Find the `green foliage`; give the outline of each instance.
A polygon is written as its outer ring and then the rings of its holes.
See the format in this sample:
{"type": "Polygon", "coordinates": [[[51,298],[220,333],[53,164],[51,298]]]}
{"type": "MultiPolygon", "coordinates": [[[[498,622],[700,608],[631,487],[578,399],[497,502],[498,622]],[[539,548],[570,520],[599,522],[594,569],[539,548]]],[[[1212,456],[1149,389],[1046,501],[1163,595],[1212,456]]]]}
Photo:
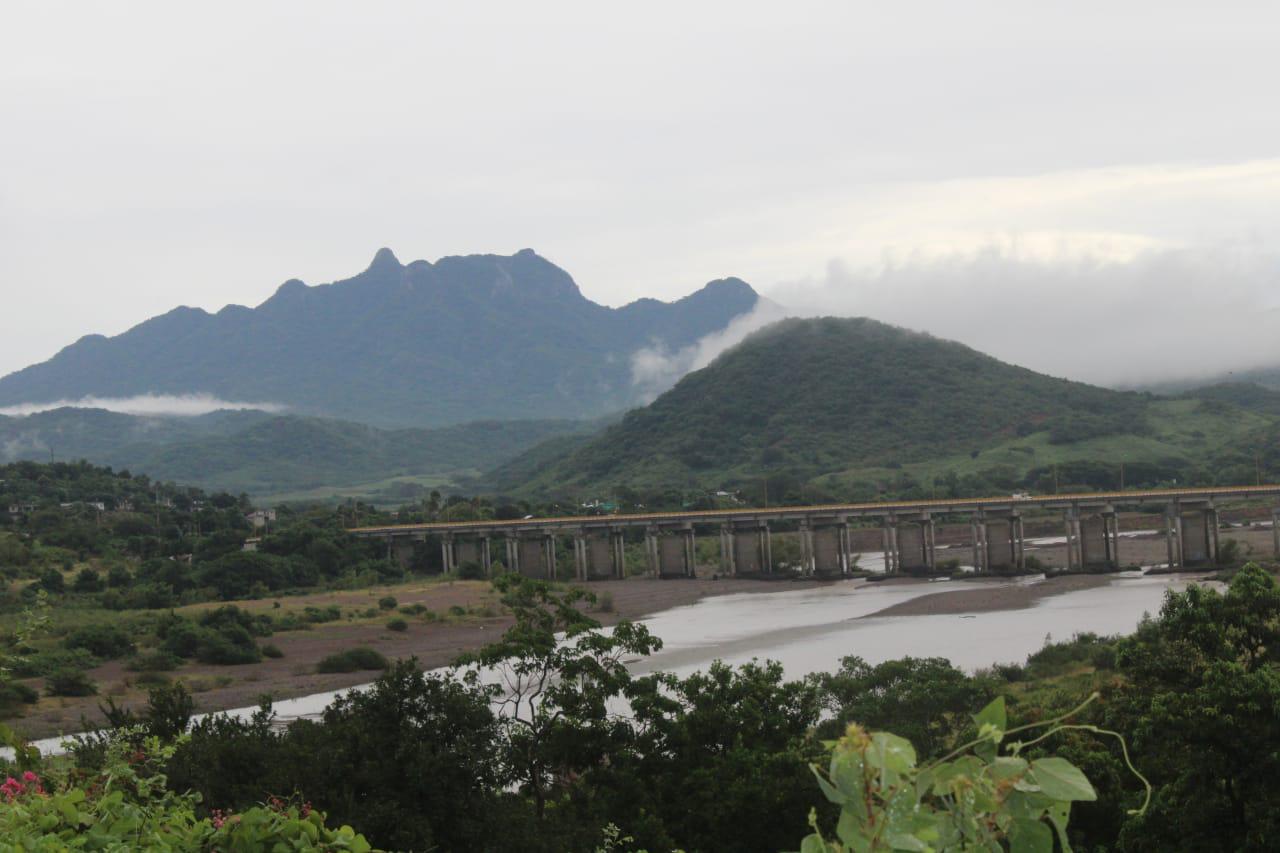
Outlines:
{"type": "Polygon", "coordinates": [[[239,814],[196,819],[194,795],[175,793],[167,789],[164,765],[175,749],[139,732],[127,732],[111,739],[105,748],[102,768],[87,779],[79,772],[63,775],[46,772],[43,776],[32,772],[6,782],[8,802],[0,810],[0,836],[6,849],[48,851],[71,849],[102,850],[140,849],[181,853],[214,850],[354,851],[364,853],[372,849],[366,840],[348,827],[326,828],[322,814],[285,804],[253,807],[239,814]]]}
{"type": "Polygon", "coordinates": [[[277,645],[268,643],[261,646],[260,650],[263,656],[267,658],[278,659],[284,657],[284,653],[277,645]]]}
{"type": "Polygon", "coordinates": [[[182,663],[181,659],[175,655],[164,651],[153,651],[136,656],[125,663],[125,669],[136,672],[163,672],[175,669],[182,663]]]}
{"type": "MultiPolygon", "coordinates": [[[[617,484],[648,486],[694,482],[711,487],[734,483],[756,490],[767,477],[770,502],[805,499],[799,486],[817,474],[970,453],[1012,436],[1018,424],[1050,418],[1092,418],[1129,434],[1143,429],[1147,398],[1053,378],[1001,362],[961,345],[865,319],[786,320],[756,333],[700,371],[693,372],[647,407],[629,412],[621,422],[531,476],[533,486],[547,491],[593,489],[605,495],[617,484]]],[[[500,471],[494,476],[497,486],[510,489],[526,485],[500,471]]],[[[509,470],[528,474],[517,462],[509,470]]]]}
{"type": "Polygon", "coordinates": [[[390,664],[386,657],[379,652],[369,647],[355,647],[323,657],[316,665],[316,671],[320,673],[345,673],[369,670],[383,670],[388,668],[390,664]]]}
{"type": "Polygon", "coordinates": [[[396,618],[387,622],[386,625],[387,629],[396,632],[405,632],[408,628],[408,624],[404,619],[396,618]]]}
{"type": "Polygon", "coordinates": [[[393,596],[382,596],[378,601],[378,605],[380,609],[388,610],[395,609],[398,604],[397,599],[393,596]]]}
{"type": "Polygon", "coordinates": [[[97,694],[97,687],[87,673],[79,669],[64,668],[55,670],[48,675],[45,680],[45,690],[48,695],[53,696],[82,697],[97,694]]]}
{"type": "Polygon", "coordinates": [[[969,677],[942,658],[903,658],[871,666],[859,657],[845,657],[838,672],[821,675],[821,682],[832,716],[820,726],[820,735],[833,740],[851,723],[856,722],[866,728],[877,729],[891,727],[914,744],[924,756],[934,756],[953,746],[955,741],[969,726],[967,710],[992,698],[994,686],[969,677]]]}
{"type": "Polygon", "coordinates": [[[801,853],[908,850],[954,851],[1001,848],[1007,842],[1014,851],[1053,851],[1055,835],[1063,850],[1072,849],[1066,832],[1072,803],[1096,800],[1096,792],[1086,776],[1067,760],[1054,756],[1027,758],[1021,754],[1030,746],[1071,727],[1070,714],[1032,725],[1008,728],[1003,697],[998,697],[974,717],[978,737],[922,767],[909,740],[887,732],[870,732],[853,723],[834,745],[827,769],[812,768],[826,799],[841,809],[833,840],[819,831],[816,815],[810,818],[816,832],[803,840],[801,853]],[[1029,733],[1044,729],[1027,742],[1009,740],[1009,735],[1029,733]]]}
{"type": "Polygon", "coordinates": [[[132,654],[135,649],[135,645],[129,632],[117,625],[96,624],[83,627],[72,632],[64,641],[64,646],[70,650],[82,649],[100,659],[109,660],[132,654]]]}

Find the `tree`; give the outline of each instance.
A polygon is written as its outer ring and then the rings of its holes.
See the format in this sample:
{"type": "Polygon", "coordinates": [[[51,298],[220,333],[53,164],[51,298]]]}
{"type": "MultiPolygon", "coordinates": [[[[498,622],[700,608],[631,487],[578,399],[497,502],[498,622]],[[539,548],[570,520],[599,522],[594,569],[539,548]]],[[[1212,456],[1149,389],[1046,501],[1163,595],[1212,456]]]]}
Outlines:
{"type": "MultiPolygon", "coordinates": [[[[593,602],[595,597],[578,589],[558,594],[545,582],[508,574],[493,581],[516,621],[499,640],[465,659],[494,674],[499,686],[491,689],[497,700],[505,765],[514,781],[531,798],[536,819],[544,819],[548,801],[568,780],[604,762],[631,734],[626,721],[610,713],[609,703],[624,694],[632,681],[623,659],[651,653],[662,645],[644,626],[622,621],[608,633],[574,606],[581,601],[593,602]]],[[[471,682],[479,681],[477,673],[471,672],[471,682]]]]}
{"type": "Polygon", "coordinates": [[[1280,787],[1275,784],[1275,756],[1280,749],[1280,676],[1274,665],[1280,645],[1280,591],[1273,577],[1252,563],[1235,575],[1225,594],[1194,584],[1182,592],[1168,592],[1158,619],[1145,621],[1136,633],[1119,645],[1118,666],[1128,680],[1109,697],[1108,724],[1132,732],[1136,759],[1146,768],[1156,788],[1153,806],[1143,817],[1128,821],[1120,835],[1119,849],[1137,851],[1178,848],[1204,850],[1270,850],[1280,833],[1280,787]]]}
{"type": "Polygon", "coordinates": [[[851,721],[872,729],[893,728],[896,733],[912,742],[922,756],[934,756],[953,745],[956,738],[970,725],[967,710],[992,699],[993,686],[969,677],[942,658],[903,658],[872,666],[858,656],[843,657],[839,671],[821,676],[821,683],[831,717],[821,725],[820,732],[827,739],[837,738],[851,721]]]}

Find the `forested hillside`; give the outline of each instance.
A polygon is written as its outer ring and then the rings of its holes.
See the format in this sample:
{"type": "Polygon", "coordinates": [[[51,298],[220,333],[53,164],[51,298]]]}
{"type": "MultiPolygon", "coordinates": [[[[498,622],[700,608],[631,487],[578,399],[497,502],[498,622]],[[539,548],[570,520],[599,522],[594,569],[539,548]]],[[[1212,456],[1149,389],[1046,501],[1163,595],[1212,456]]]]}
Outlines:
{"type": "Polygon", "coordinates": [[[0,406],[97,397],[207,393],[224,400],[284,404],[297,413],[329,416],[383,426],[433,426],[496,418],[509,419],[594,417],[632,405],[641,397],[631,375],[631,356],[640,348],[658,345],[678,350],[723,327],[734,317],[751,310],[758,297],[748,284],[733,278],[713,282],[672,304],[646,298],[616,309],[590,302],[566,272],[528,249],[511,256],[479,255],[402,264],[384,248],[365,272],[346,280],[313,287],[292,279],[257,308],[229,305],[215,314],[184,307],[151,319],[116,337],[86,336],[48,361],[0,378],[0,406]]]}
{"type": "Polygon", "coordinates": [[[1158,398],[1154,395],[1114,391],[1051,377],[999,361],[960,344],[864,319],[788,320],[764,329],[683,380],[647,407],[629,412],[621,422],[555,458],[545,446],[500,468],[489,480],[496,490],[595,496],[663,488],[768,490],[773,500],[830,497],[861,497],[1049,487],[1054,479],[1090,488],[1119,486],[1121,462],[1128,466],[1126,485],[1215,476],[1214,455],[1228,448],[1237,451],[1274,421],[1264,392],[1242,409],[1239,389],[1218,390],[1210,400],[1158,398]]]}
{"type": "Polygon", "coordinates": [[[64,408],[20,417],[0,417],[0,462],[24,459],[39,461],[85,459],[94,463],[145,472],[158,479],[262,496],[323,486],[342,487],[391,478],[481,470],[492,467],[553,436],[579,434],[599,427],[593,422],[554,420],[489,421],[430,429],[383,430],[344,421],[292,415],[273,415],[256,411],[222,411],[196,417],[142,417],[91,409],[64,408]]]}

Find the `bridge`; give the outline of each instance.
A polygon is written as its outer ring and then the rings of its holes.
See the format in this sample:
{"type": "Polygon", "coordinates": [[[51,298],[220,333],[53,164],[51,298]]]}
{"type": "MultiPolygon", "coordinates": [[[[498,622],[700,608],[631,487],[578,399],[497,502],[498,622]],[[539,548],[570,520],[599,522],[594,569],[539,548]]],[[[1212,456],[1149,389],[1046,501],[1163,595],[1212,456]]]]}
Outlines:
{"type": "MultiPolygon", "coordinates": [[[[1161,507],[1170,568],[1194,567],[1217,563],[1219,548],[1219,506],[1225,502],[1280,500],[1280,484],[1081,493],[1070,494],[729,509],[410,524],[353,528],[353,535],[386,540],[389,555],[407,564],[417,543],[438,537],[445,572],[473,562],[488,572],[500,554],[505,568],[533,577],[556,578],[556,539],[573,538],[574,578],[583,581],[624,577],[624,538],[628,530],[642,529],[648,574],[656,578],[693,577],[697,531],[720,538],[720,571],[727,576],[767,576],[773,573],[772,532],[780,526],[795,530],[800,540],[800,573],[824,578],[848,575],[857,563],[850,531],[872,525],[880,528],[886,572],[931,572],[937,569],[936,526],[939,519],[968,519],[975,569],[1010,574],[1025,569],[1024,512],[1060,513],[1067,544],[1067,569],[1121,567],[1118,507],[1161,507]]],[[[1280,506],[1271,511],[1274,551],[1280,560],[1280,506]]]]}

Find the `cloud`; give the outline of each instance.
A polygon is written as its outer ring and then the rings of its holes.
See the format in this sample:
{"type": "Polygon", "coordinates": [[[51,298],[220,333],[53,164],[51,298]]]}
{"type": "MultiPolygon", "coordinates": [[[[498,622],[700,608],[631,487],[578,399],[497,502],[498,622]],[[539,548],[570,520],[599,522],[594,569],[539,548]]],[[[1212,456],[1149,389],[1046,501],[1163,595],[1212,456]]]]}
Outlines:
{"type": "Polygon", "coordinates": [[[970,252],[899,260],[875,269],[857,270],[835,260],[821,277],[780,287],[770,293],[797,315],[864,316],[956,340],[1002,359],[1050,374],[1112,386],[1216,376],[1232,370],[1280,365],[1280,256],[1251,246],[1204,248],[1156,248],[1140,250],[1126,258],[1085,253],[1024,252],[1010,243],[970,252]]]}
{"type": "Polygon", "coordinates": [[[688,373],[706,366],[719,354],[740,342],[751,333],[789,315],[785,308],[765,298],[760,298],[751,312],[736,316],[725,328],[704,337],[692,345],[673,351],[661,344],[654,344],[636,351],[631,357],[631,373],[633,385],[640,390],[642,400],[647,403],[671,387],[688,373]]]}
{"type": "Polygon", "coordinates": [[[23,416],[65,407],[102,409],[125,414],[147,416],[197,416],[220,410],[235,410],[252,409],[275,413],[284,411],[286,407],[280,404],[267,402],[241,402],[224,400],[207,393],[193,393],[180,395],[145,394],[122,398],[87,396],[74,400],[65,399],[46,402],[26,403],[0,408],[0,415],[23,416]]]}

